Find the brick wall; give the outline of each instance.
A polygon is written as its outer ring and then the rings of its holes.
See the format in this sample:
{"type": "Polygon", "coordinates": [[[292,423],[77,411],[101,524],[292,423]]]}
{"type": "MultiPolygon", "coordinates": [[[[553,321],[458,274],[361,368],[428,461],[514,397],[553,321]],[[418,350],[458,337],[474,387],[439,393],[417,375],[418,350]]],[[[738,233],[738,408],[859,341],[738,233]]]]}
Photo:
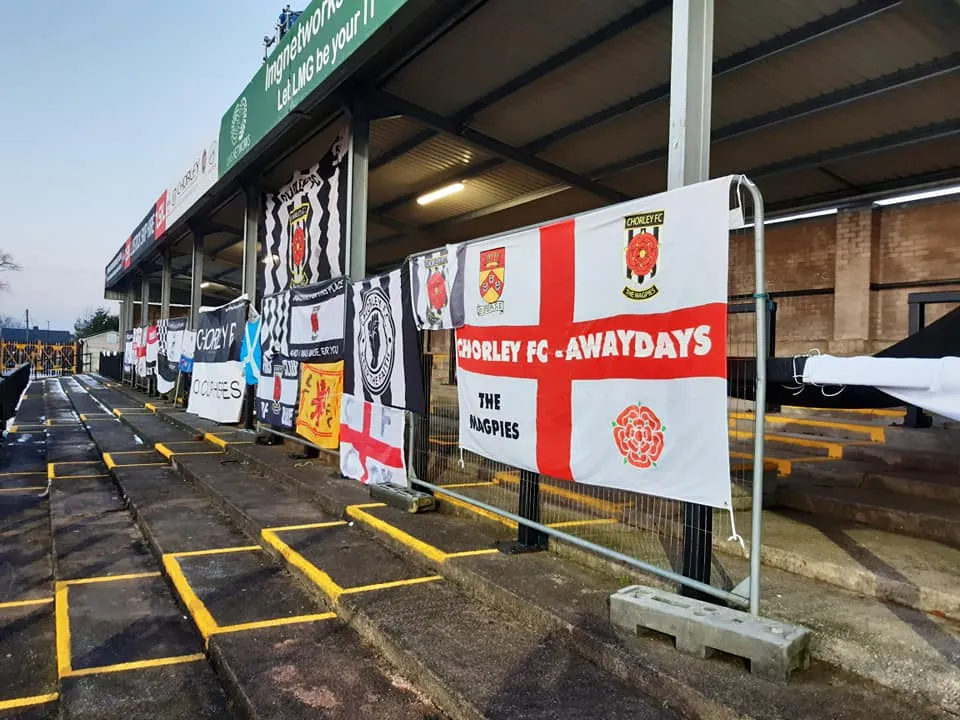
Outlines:
{"type": "MultiPolygon", "coordinates": [[[[766,271],[768,291],[773,294],[778,305],[777,354],[782,357],[815,349],[840,355],[876,352],[908,336],[907,297],[909,293],[960,289],[960,274],[960,198],[905,206],[845,209],[836,215],[766,227],[766,271]],[[928,282],[930,286],[883,289],[884,284],[928,282]]],[[[732,297],[753,293],[753,252],[751,231],[740,231],[731,235],[729,291],[732,297]]],[[[732,355],[752,348],[753,319],[745,316],[732,318],[729,333],[732,355]]],[[[927,307],[928,324],[955,307],[948,304],[927,307]]],[[[735,299],[731,302],[750,302],[746,299],[735,299]]]]}

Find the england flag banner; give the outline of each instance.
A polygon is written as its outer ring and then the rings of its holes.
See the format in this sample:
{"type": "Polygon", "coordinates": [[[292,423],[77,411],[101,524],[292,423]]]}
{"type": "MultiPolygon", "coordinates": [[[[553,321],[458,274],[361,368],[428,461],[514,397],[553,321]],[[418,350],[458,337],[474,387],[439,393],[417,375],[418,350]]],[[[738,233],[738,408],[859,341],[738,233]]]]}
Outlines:
{"type": "Polygon", "coordinates": [[[275,428],[289,430],[295,428],[300,367],[298,362],[290,357],[289,332],[291,290],[263,297],[260,331],[261,351],[260,377],[257,387],[256,415],[260,421],[275,428]]]}
{"type": "Polygon", "coordinates": [[[218,308],[201,308],[193,361],[193,372],[187,412],[221,423],[237,423],[240,418],[245,386],[242,366],[240,362],[240,353],[247,316],[248,303],[245,296],[218,308]]]}
{"type": "Polygon", "coordinates": [[[288,351],[289,357],[302,362],[336,362],[342,360],[345,316],[345,294],[347,284],[345,278],[338,278],[324,283],[290,290],[289,309],[290,313],[288,351]]]}
{"type": "Polygon", "coordinates": [[[178,373],[184,332],[186,328],[186,318],[181,318],[166,320],[159,320],[157,326],[158,341],[157,380],[157,391],[162,394],[170,392],[174,389],[178,373]]]}
{"type": "Polygon", "coordinates": [[[134,331],[133,347],[136,361],[135,370],[137,377],[143,378],[147,377],[147,362],[146,357],[147,327],[136,327],[134,331]]]}
{"type": "Polygon", "coordinates": [[[345,126],[318,163],[303,172],[295,172],[290,182],[274,193],[265,195],[263,256],[264,294],[271,295],[293,287],[306,286],[344,275],[347,186],[347,151],[349,144],[349,131],[345,126]]]}
{"type": "Polygon", "coordinates": [[[406,486],[408,482],[403,448],[405,419],[404,411],[365,401],[361,398],[344,393],[341,402],[340,429],[340,465],[342,474],[366,484],[381,484],[388,483],[406,486]]]}
{"type": "Polygon", "coordinates": [[[493,460],[553,477],[723,508],[731,508],[726,385],[726,359],[729,193],[731,178],[727,177],[632,201],[468,246],[465,259],[465,326],[457,332],[459,430],[461,447],[493,460]]]}
{"type": "Polygon", "coordinates": [[[412,257],[409,262],[410,281],[415,318],[418,327],[428,330],[451,329],[461,327],[464,323],[463,292],[463,261],[464,245],[450,245],[432,252],[412,257]]]}
{"type": "Polygon", "coordinates": [[[352,284],[347,293],[345,347],[344,390],[366,401],[425,414],[426,410],[421,368],[419,334],[414,321],[407,273],[399,269],[388,274],[374,277],[352,284]]]}

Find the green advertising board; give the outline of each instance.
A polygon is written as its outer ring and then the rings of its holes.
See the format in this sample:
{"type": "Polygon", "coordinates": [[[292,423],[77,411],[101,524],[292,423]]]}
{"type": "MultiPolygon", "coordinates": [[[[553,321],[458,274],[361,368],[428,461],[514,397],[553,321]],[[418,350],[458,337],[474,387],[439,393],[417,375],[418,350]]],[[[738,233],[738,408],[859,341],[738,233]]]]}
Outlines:
{"type": "Polygon", "coordinates": [[[219,173],[221,177],[291,111],[322,83],[404,4],[407,0],[313,0],[221,120],[220,132],[219,173]]]}

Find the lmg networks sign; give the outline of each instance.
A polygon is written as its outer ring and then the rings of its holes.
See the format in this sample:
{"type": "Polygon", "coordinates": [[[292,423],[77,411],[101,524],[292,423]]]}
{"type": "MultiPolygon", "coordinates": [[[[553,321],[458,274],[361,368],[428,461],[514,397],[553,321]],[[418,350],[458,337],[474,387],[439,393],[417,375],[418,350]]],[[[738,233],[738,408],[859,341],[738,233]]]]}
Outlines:
{"type": "Polygon", "coordinates": [[[222,119],[220,130],[219,176],[223,175],[289,113],[297,106],[405,4],[406,0],[314,0],[308,7],[222,119]]]}

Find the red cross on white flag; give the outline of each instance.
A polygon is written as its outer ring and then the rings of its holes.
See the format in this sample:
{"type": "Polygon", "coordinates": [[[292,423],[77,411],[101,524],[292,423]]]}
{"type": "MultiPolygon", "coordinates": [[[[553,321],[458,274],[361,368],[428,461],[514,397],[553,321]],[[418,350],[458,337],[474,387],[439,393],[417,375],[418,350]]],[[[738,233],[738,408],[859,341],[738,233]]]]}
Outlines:
{"type": "Polygon", "coordinates": [[[342,474],[366,484],[378,484],[389,483],[408,486],[403,449],[405,414],[403,410],[368,402],[351,394],[344,393],[341,402],[340,433],[340,461],[342,474]]]}
{"type": "Polygon", "coordinates": [[[464,277],[466,326],[457,331],[458,383],[461,447],[489,458],[554,477],[722,507],[730,507],[726,382],[727,277],[730,177],[630,202],[467,246],[464,277]]]}

